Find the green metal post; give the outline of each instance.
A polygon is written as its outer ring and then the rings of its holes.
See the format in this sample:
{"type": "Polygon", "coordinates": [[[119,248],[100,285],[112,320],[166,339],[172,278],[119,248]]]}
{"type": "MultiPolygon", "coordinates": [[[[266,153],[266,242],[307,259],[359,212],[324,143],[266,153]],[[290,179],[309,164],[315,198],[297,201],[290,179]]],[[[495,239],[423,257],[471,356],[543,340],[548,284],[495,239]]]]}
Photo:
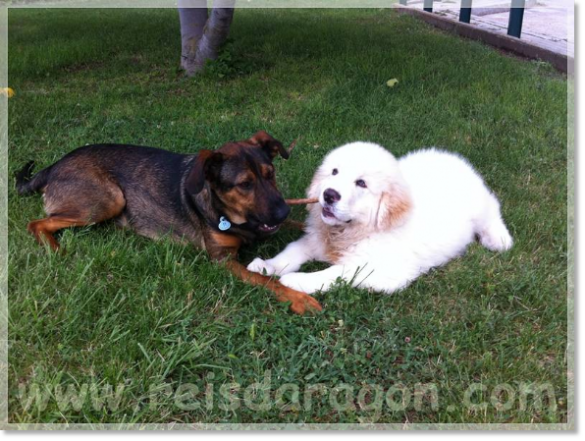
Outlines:
{"type": "Polygon", "coordinates": [[[460,15],[459,20],[462,22],[466,23],[470,23],[471,16],[471,12],[472,0],[462,0],[461,3],[460,15]]]}
{"type": "Polygon", "coordinates": [[[525,3],[525,0],[512,0],[510,13],[508,30],[508,34],[515,37],[520,38],[521,34],[525,3]]]}

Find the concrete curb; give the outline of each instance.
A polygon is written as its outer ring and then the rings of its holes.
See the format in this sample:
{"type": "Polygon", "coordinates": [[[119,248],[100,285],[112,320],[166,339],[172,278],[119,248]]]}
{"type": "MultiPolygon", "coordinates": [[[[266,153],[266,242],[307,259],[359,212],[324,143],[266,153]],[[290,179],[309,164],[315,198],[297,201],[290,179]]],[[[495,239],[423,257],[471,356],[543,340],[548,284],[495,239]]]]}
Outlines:
{"type": "Polygon", "coordinates": [[[516,38],[505,35],[493,33],[469,24],[461,22],[434,13],[430,13],[423,11],[398,5],[394,8],[398,13],[411,15],[439,28],[473,40],[477,40],[500,49],[502,49],[530,59],[537,59],[549,62],[558,70],[566,74],[569,69],[569,63],[572,67],[574,63],[574,58],[546,49],[516,38]]]}

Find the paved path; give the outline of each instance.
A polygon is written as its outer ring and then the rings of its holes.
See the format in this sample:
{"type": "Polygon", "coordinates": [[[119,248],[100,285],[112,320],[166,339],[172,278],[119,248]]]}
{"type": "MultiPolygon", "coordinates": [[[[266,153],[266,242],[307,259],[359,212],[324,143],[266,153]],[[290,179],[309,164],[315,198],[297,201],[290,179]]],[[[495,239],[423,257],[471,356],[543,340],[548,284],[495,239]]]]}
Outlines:
{"type": "MultiPolygon", "coordinates": [[[[546,48],[552,51],[574,57],[574,3],[570,0],[526,0],[526,7],[524,15],[521,39],[538,46],[546,48]]],[[[495,33],[506,34],[508,25],[510,1],[500,0],[473,0],[473,6],[471,20],[471,24],[495,33]]],[[[433,12],[458,20],[459,14],[460,2],[453,0],[435,0],[433,4],[433,12]]],[[[409,0],[406,6],[418,9],[423,9],[423,0],[409,0]]]]}

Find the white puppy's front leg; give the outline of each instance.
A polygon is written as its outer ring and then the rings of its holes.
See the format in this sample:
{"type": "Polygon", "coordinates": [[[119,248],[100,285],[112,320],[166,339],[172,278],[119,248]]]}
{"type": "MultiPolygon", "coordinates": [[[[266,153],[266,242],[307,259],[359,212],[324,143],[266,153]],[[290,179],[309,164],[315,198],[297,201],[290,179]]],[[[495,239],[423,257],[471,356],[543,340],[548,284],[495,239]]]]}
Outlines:
{"type": "Polygon", "coordinates": [[[280,253],[272,259],[264,260],[258,257],[249,264],[247,268],[250,271],[268,275],[282,275],[297,271],[299,270],[302,264],[315,259],[320,259],[322,252],[322,246],[312,243],[310,235],[306,235],[297,241],[291,243],[280,253]]]}
{"type": "Polygon", "coordinates": [[[354,276],[357,269],[353,269],[339,265],[334,265],[324,270],[312,273],[290,273],[285,275],[280,278],[280,282],[284,285],[288,287],[305,293],[312,294],[320,290],[327,291],[338,278],[341,278],[349,282],[354,276]]]}

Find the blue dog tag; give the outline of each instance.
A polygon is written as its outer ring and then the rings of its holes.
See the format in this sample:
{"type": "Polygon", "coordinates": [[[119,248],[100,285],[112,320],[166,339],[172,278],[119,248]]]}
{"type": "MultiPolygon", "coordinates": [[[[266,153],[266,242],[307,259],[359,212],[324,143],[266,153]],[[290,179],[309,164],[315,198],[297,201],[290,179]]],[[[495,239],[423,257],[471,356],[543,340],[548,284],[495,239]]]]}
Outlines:
{"type": "Polygon", "coordinates": [[[231,227],[231,223],[226,219],[222,216],[220,219],[220,221],[218,227],[221,231],[225,231],[229,229],[231,227]]]}

